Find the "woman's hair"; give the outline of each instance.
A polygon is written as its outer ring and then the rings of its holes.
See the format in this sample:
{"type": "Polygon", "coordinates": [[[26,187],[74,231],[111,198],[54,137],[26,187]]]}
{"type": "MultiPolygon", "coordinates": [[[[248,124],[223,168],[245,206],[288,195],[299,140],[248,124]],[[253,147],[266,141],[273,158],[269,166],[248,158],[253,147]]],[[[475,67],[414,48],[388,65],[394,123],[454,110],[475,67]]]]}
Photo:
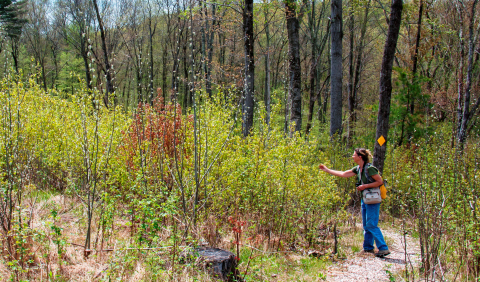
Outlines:
{"type": "Polygon", "coordinates": [[[373,158],[371,153],[370,150],[368,150],[364,148],[357,148],[354,150],[358,156],[362,158],[362,160],[366,163],[368,163],[371,158],[373,158]]]}

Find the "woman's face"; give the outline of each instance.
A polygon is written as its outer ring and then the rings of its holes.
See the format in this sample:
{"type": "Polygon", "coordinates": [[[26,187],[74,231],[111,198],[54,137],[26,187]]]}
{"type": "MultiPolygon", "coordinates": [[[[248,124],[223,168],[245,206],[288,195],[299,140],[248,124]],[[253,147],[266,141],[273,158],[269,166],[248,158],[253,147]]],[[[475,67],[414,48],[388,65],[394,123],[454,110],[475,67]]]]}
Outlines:
{"type": "Polygon", "coordinates": [[[356,163],[361,160],[361,156],[360,158],[354,150],[352,157],[352,158],[356,163]]]}

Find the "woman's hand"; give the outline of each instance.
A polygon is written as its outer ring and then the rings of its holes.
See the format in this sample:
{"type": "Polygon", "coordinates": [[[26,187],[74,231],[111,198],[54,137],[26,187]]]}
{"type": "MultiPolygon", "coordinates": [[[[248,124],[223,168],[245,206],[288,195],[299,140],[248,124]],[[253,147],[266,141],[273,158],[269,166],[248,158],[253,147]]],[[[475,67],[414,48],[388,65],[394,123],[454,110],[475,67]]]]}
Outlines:
{"type": "Polygon", "coordinates": [[[364,185],[360,185],[356,187],[358,191],[362,191],[366,189],[368,187],[364,187],[367,185],[362,184],[364,185]]]}
{"type": "Polygon", "coordinates": [[[324,164],[320,164],[319,167],[320,170],[326,171],[328,169],[324,164]]]}

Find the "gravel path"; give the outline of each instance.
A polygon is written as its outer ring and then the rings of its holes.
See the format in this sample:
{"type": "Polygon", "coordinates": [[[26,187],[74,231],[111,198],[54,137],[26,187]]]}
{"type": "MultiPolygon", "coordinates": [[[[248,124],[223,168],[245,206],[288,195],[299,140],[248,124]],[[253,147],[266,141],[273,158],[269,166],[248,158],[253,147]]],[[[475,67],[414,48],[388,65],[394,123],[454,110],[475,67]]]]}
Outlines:
{"type": "MultiPolygon", "coordinates": [[[[388,281],[391,274],[405,270],[406,263],[405,258],[405,249],[403,236],[395,231],[382,228],[383,236],[389,238],[389,242],[394,241],[389,247],[391,254],[384,258],[377,258],[372,254],[360,252],[355,254],[354,256],[343,261],[341,261],[329,267],[327,275],[327,281],[337,281],[341,282],[354,281],[358,282],[369,281],[388,281]]],[[[411,270],[411,264],[415,267],[418,265],[420,257],[420,251],[417,240],[407,235],[407,262],[411,270]]]]}

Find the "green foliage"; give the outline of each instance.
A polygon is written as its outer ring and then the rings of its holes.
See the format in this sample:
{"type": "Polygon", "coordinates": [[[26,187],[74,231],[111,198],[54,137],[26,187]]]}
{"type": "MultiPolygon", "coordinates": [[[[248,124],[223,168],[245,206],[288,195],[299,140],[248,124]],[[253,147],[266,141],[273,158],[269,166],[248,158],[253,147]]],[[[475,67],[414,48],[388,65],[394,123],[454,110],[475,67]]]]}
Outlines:
{"type": "Polygon", "coordinates": [[[106,271],[106,277],[105,281],[123,281],[127,279],[134,271],[137,263],[139,254],[137,252],[133,251],[126,250],[126,248],[130,247],[134,247],[136,245],[122,244],[118,246],[119,251],[117,251],[113,254],[108,262],[109,267],[106,271]]]}
{"type": "Polygon", "coordinates": [[[389,281],[394,282],[396,281],[395,277],[390,270],[387,269],[385,270],[388,276],[389,280],[389,281]]]}
{"type": "Polygon", "coordinates": [[[84,85],[83,81],[78,79],[79,74],[85,74],[81,72],[84,67],[84,63],[82,58],[67,52],[61,52],[59,55],[59,61],[66,62],[64,67],[59,71],[58,77],[55,82],[55,88],[61,93],[68,93],[72,95],[77,92],[84,85]]]}
{"type": "MultiPolygon", "coordinates": [[[[211,185],[208,195],[215,195],[211,198],[203,199],[213,212],[241,216],[249,214],[254,215],[256,225],[254,233],[273,232],[279,236],[283,234],[295,234],[302,229],[306,230],[320,220],[325,219],[332,215],[337,205],[343,201],[336,189],[332,178],[324,174],[318,172],[318,160],[326,161],[326,157],[316,150],[317,140],[313,139],[306,141],[297,135],[292,138],[286,138],[283,132],[283,128],[271,128],[271,130],[256,131],[248,138],[243,138],[237,134],[230,138],[223,151],[219,155],[209,174],[207,183],[211,185]]],[[[232,121],[225,123],[225,115],[216,109],[215,105],[206,105],[205,114],[214,126],[209,127],[214,130],[220,125],[227,131],[232,121]]],[[[263,112],[259,111],[259,120],[263,121],[263,112]]],[[[264,123],[260,128],[268,128],[264,123]]],[[[210,141],[214,144],[219,142],[215,140],[210,141]]],[[[210,134],[211,138],[219,134],[210,134]]],[[[206,138],[201,134],[201,139],[206,138]]]]}
{"type": "Polygon", "coordinates": [[[65,250],[64,250],[66,242],[66,241],[63,237],[62,239],[62,234],[63,228],[62,228],[57,225],[58,217],[58,210],[54,209],[52,210],[51,211],[51,216],[53,220],[50,225],[51,234],[50,235],[52,238],[52,242],[57,245],[57,253],[60,258],[62,254],[63,254],[65,250]]]}
{"type": "Polygon", "coordinates": [[[478,212],[480,201],[477,178],[480,177],[478,168],[480,152],[479,144],[471,144],[463,153],[454,151],[450,145],[449,133],[451,128],[444,126],[438,126],[434,134],[418,140],[415,144],[400,147],[391,152],[391,157],[387,160],[384,175],[389,181],[389,195],[386,202],[387,208],[394,216],[409,217],[416,220],[415,232],[419,237],[422,250],[422,268],[424,277],[431,277],[439,260],[444,264],[457,261],[460,255],[467,265],[457,265],[464,268],[464,273],[470,272],[478,276],[478,242],[479,238],[478,234],[480,218],[478,212]]]}
{"type": "MultiPolygon", "coordinates": [[[[85,159],[94,160],[96,165],[104,168],[109,156],[105,153],[109,147],[116,146],[120,140],[122,124],[128,118],[120,118],[118,122],[115,117],[120,111],[107,110],[99,105],[94,112],[92,99],[95,93],[78,92],[68,100],[60,98],[58,93],[54,91],[47,93],[37,84],[35,75],[24,80],[21,74],[8,76],[0,82],[0,101],[4,106],[1,111],[0,144],[2,176],[2,206],[7,213],[2,214],[2,222],[8,223],[2,226],[3,235],[21,236],[25,227],[16,227],[15,222],[26,222],[31,220],[31,214],[23,212],[27,207],[23,200],[31,198],[35,200],[39,193],[37,189],[64,189],[69,182],[72,191],[79,195],[83,192],[80,188],[85,159]],[[94,139],[98,142],[90,142],[94,139]]],[[[54,221],[50,227],[52,234],[47,236],[57,245],[57,255],[61,255],[64,243],[61,228],[55,224],[56,214],[52,214],[54,221]]],[[[12,254],[22,252],[24,244],[20,246],[8,245],[12,254]]],[[[25,252],[30,251],[31,244],[26,247],[25,252]]]]}
{"type": "Polygon", "coordinates": [[[2,28],[10,38],[19,39],[22,29],[26,22],[26,20],[22,18],[22,13],[23,15],[25,9],[24,4],[25,6],[26,1],[22,0],[23,1],[11,0],[0,0],[0,21],[2,28]]]}
{"type": "MultiPolygon", "coordinates": [[[[99,144],[98,151],[102,152],[106,150],[111,140],[113,148],[117,146],[120,141],[121,131],[128,118],[122,116],[122,110],[110,111],[100,105],[101,110],[97,113],[92,112],[92,101],[86,91],[77,93],[73,96],[69,96],[69,100],[60,98],[58,92],[52,90],[48,93],[44,92],[32,77],[25,83],[19,78],[8,77],[1,82],[0,99],[12,107],[12,119],[21,118],[17,126],[5,126],[0,129],[3,137],[8,134],[9,142],[22,139],[31,157],[48,167],[58,168],[60,170],[73,172],[81,166],[84,152],[82,146],[92,146],[88,142],[95,133],[95,125],[98,124],[98,133],[103,142],[99,144]],[[86,141],[82,136],[86,133],[86,141]],[[9,133],[4,130],[14,130],[9,133]],[[113,131],[113,138],[109,138],[113,131]],[[114,118],[116,114],[118,116],[116,120],[114,118]]],[[[94,148],[89,148],[90,155],[95,153],[94,148]]],[[[6,147],[2,146],[0,150],[5,154],[6,147]]],[[[100,159],[99,165],[106,160],[100,159]]]]}
{"type": "MultiPolygon", "coordinates": [[[[132,116],[120,108],[106,109],[99,100],[100,94],[83,89],[71,95],[54,91],[47,93],[36,83],[35,76],[25,80],[20,76],[9,76],[0,83],[0,100],[5,106],[1,112],[0,147],[3,178],[1,185],[3,196],[9,191],[15,192],[16,207],[12,214],[12,247],[20,256],[9,262],[11,271],[22,271],[31,259],[31,244],[43,244],[42,251],[52,250],[43,243],[51,239],[60,258],[64,254],[68,238],[59,222],[58,209],[53,206],[46,233],[18,223],[28,219],[22,197],[48,198],[51,189],[64,189],[74,197],[85,198],[86,176],[91,175],[97,180],[96,207],[94,220],[97,231],[106,242],[116,237],[120,229],[115,226],[116,219],[122,219],[133,240],[118,245],[119,253],[109,258],[111,269],[106,275],[112,279],[126,279],[133,273],[138,257],[146,268],[159,273],[155,279],[172,273],[164,273],[162,266],[178,257],[180,243],[204,240],[215,246],[219,236],[232,239],[232,250],[238,246],[242,265],[251,259],[249,277],[264,277],[242,244],[263,245],[269,250],[282,250],[300,245],[308,247],[317,243],[319,225],[341,224],[346,215],[345,204],[355,193],[352,179],[336,178],[318,171],[318,163],[324,163],[338,171],[353,168],[350,149],[333,140],[326,133],[304,139],[297,135],[285,136],[283,126],[267,126],[264,122],[264,108],[257,109],[258,127],[248,138],[241,137],[236,104],[225,102],[230,94],[220,92],[211,99],[197,92],[197,116],[183,115],[180,107],[156,101],[152,106],[140,105],[132,116]],[[131,252],[124,248],[174,248],[166,255],[156,257],[146,252],[131,252]],[[233,222],[242,222],[233,230],[228,218],[233,222]]],[[[448,137],[451,128],[438,126],[432,135],[419,136],[414,144],[390,148],[383,175],[389,182],[389,195],[383,206],[395,216],[409,216],[417,220],[416,232],[427,255],[423,259],[425,274],[434,261],[454,263],[452,257],[463,256],[465,269],[477,270],[480,251],[478,233],[478,207],[480,203],[476,179],[480,177],[478,167],[480,152],[478,144],[469,144],[463,153],[452,151],[448,137]]],[[[292,265],[306,273],[311,269],[318,269],[317,260],[306,259],[292,265]]]]}
{"type": "Polygon", "coordinates": [[[250,250],[246,250],[241,253],[241,263],[239,267],[246,281],[269,281],[274,279],[278,281],[317,281],[326,279],[326,269],[328,265],[328,257],[322,257],[319,258],[309,257],[300,258],[284,256],[276,254],[268,254],[253,252],[252,254],[250,250]],[[248,269],[245,268],[248,263],[248,269]]]}
{"type": "Polygon", "coordinates": [[[413,75],[407,71],[400,68],[395,69],[399,75],[397,83],[399,90],[397,94],[393,96],[391,113],[390,118],[390,123],[397,125],[400,129],[399,135],[395,141],[398,145],[402,145],[402,144],[406,138],[410,142],[416,140],[421,137],[431,133],[432,129],[429,125],[425,123],[425,116],[427,111],[432,107],[429,102],[430,96],[422,92],[422,86],[427,80],[417,75],[413,75]],[[413,105],[415,111],[411,111],[413,105]]]}

